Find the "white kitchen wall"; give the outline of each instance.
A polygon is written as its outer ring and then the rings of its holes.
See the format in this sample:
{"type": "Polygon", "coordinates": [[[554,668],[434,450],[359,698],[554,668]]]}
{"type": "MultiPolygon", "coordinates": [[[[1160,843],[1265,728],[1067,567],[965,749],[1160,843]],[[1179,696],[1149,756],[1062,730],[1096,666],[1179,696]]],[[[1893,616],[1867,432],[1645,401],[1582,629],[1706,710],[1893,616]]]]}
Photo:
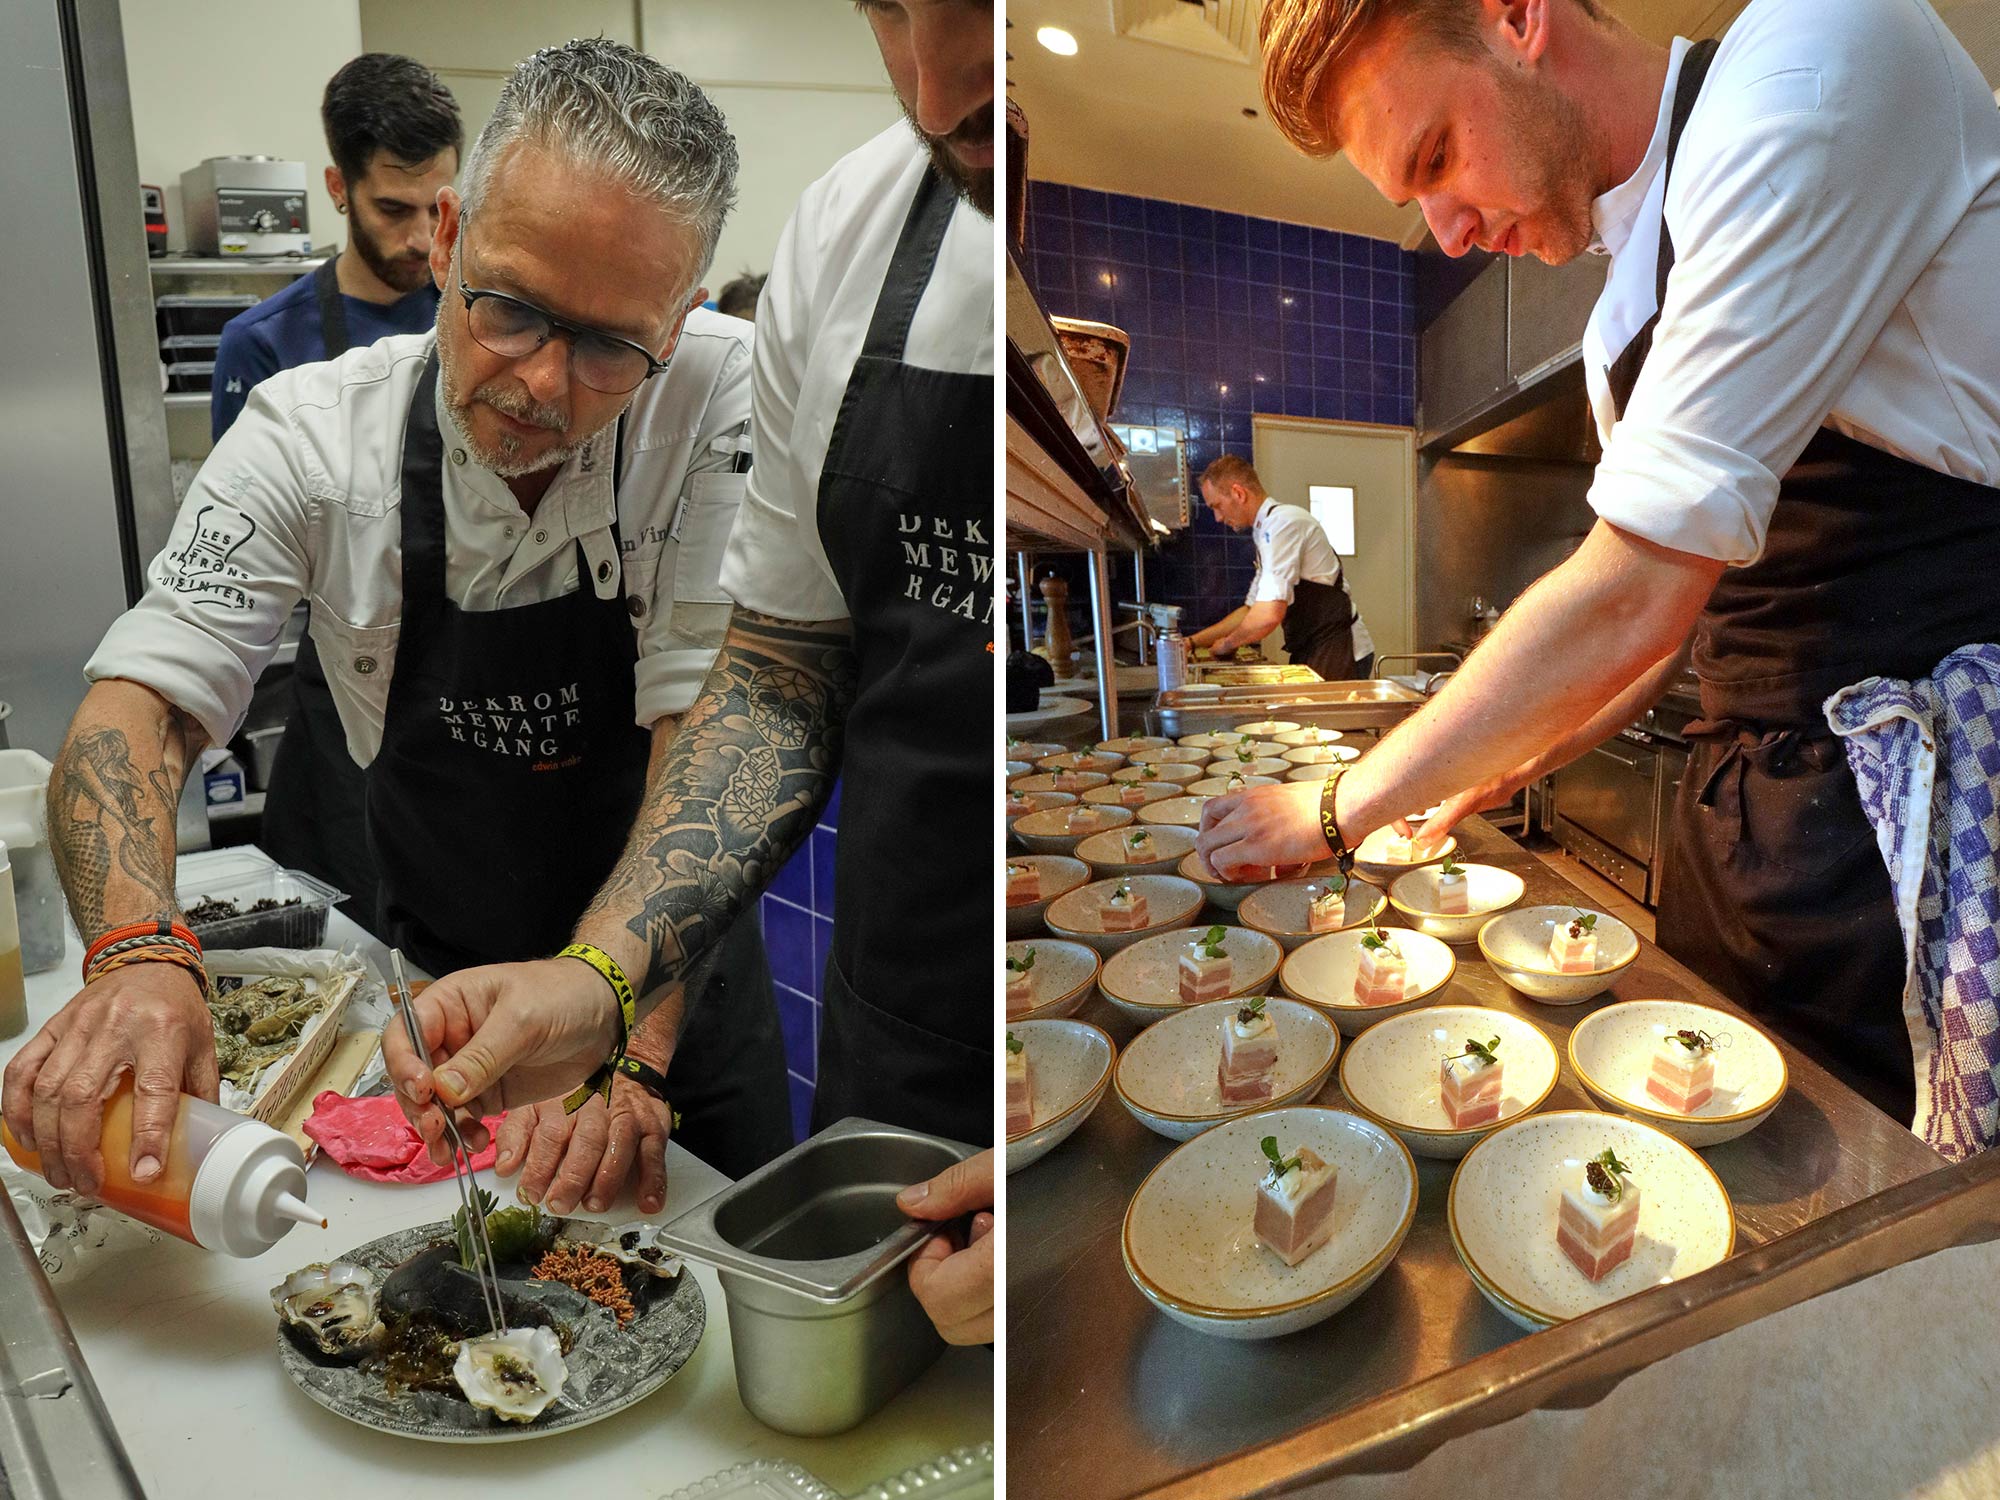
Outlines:
{"type": "Polygon", "coordinates": [[[728,118],[742,157],[739,206],[724,233],[709,281],[711,292],[742,270],[767,271],[780,232],[802,190],[845,154],[901,115],[866,24],[851,6],[827,0],[425,0],[358,0],[365,48],[405,53],[436,69],[460,100],[470,139],[487,116],[510,67],[537,48],[582,35],[603,35],[639,45],[701,83],[728,118]]]}
{"type": "Polygon", "coordinates": [[[213,155],[264,154],[306,163],[310,225],[316,245],[344,241],[343,228],[322,185],[328,158],[319,117],[320,96],[331,74],[363,49],[359,0],[123,0],[122,19],[140,178],[166,190],[172,248],[185,247],[179,188],[180,173],[213,155]]]}

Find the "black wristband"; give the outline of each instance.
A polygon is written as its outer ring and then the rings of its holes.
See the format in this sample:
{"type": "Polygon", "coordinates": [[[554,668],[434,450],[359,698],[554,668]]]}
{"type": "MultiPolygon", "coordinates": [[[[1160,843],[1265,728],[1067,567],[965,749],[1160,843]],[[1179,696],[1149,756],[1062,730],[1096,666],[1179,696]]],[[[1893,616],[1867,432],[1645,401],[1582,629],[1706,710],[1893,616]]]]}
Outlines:
{"type": "Polygon", "coordinates": [[[1354,862],[1354,853],[1347,845],[1339,828],[1336,811],[1336,787],[1348,767],[1343,764],[1335,767],[1330,775],[1323,781],[1319,804],[1319,817],[1322,834],[1343,876],[1350,875],[1354,862]]]}
{"type": "Polygon", "coordinates": [[[666,1092],[667,1086],[664,1074],[628,1053],[620,1056],[613,1065],[614,1072],[631,1080],[664,1102],[667,1096],[666,1092]]]}

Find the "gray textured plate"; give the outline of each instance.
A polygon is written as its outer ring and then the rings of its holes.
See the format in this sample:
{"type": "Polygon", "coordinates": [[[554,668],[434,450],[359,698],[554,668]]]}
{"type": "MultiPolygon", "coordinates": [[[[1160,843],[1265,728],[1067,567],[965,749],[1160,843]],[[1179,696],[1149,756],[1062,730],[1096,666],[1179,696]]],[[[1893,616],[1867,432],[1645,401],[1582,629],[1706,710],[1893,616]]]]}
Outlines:
{"type": "MultiPolygon", "coordinates": [[[[706,1321],[705,1299],[691,1272],[684,1269],[667,1295],[656,1297],[628,1328],[619,1329],[611,1313],[593,1305],[566,1360],[568,1375],[557,1401],[531,1424],[504,1423],[454,1395],[426,1392],[387,1393],[380,1375],[358,1366],[317,1362],[302,1352],[280,1326],[275,1332],[280,1362],[287,1375],[311,1399],[337,1415],[380,1432],[438,1442],[491,1443],[530,1439],[595,1423],[629,1407],[657,1390],[685,1364],[701,1341],[706,1321]]],[[[439,1221],[379,1238],[339,1257],[385,1274],[450,1232],[449,1222],[439,1221]]],[[[569,1220],[581,1226],[595,1221],[569,1220]]]]}

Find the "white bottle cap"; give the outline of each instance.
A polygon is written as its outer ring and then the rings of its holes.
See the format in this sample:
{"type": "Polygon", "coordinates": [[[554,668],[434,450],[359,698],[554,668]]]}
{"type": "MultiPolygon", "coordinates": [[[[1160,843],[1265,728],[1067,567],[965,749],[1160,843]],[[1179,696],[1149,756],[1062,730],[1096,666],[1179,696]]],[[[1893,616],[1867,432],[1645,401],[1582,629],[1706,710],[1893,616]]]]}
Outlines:
{"type": "Polygon", "coordinates": [[[197,1242],[207,1248],[238,1257],[254,1257],[273,1246],[295,1222],[326,1223],[305,1204],[306,1176],[303,1156],[295,1141],[261,1122],[247,1118],[217,1138],[198,1169],[190,1196],[190,1227],[197,1242]]]}

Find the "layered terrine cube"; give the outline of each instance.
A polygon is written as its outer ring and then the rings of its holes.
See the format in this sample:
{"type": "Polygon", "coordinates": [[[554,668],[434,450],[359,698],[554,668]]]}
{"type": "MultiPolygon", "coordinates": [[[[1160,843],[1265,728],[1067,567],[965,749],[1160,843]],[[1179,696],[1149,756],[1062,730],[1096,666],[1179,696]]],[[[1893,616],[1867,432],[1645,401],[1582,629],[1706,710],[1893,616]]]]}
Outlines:
{"type": "Polygon", "coordinates": [[[1255,997],[1234,1009],[1224,1022],[1218,1074],[1219,1097],[1226,1104],[1262,1101],[1272,1098],[1278,1055],[1278,1036],[1274,1021],[1266,1012],[1264,996],[1255,997]]]}
{"type": "Polygon", "coordinates": [[[1033,805],[1023,796],[1009,792],[1005,802],[1005,815],[1008,821],[1024,816],[1033,810],[1033,805]]]}
{"type": "Polygon", "coordinates": [[[1010,1031],[1006,1038],[1006,1130],[1010,1136],[1018,1134],[1032,1126],[1032,1086],[1030,1062],[1024,1043],[1010,1031]]]}
{"type": "Polygon", "coordinates": [[[1651,1098],[1678,1112],[1690,1113],[1705,1104],[1714,1094],[1715,1067],[1712,1041],[1702,1033],[1690,1030],[1673,1033],[1663,1037],[1651,1060],[1645,1090],[1651,1098]]]}
{"type": "Polygon", "coordinates": [[[1104,898],[1099,907],[1101,929],[1106,932],[1138,931],[1147,924],[1147,899],[1143,892],[1134,891],[1127,883],[1122,882],[1104,898]]]}
{"type": "Polygon", "coordinates": [[[1143,805],[1151,799],[1151,793],[1148,787],[1140,782],[1127,782],[1119,783],[1118,792],[1118,800],[1124,805],[1134,807],[1143,805]]]}
{"type": "Polygon", "coordinates": [[[1017,1015],[1032,1009],[1034,984],[1032,971],[1035,960],[1035,950],[1030,946],[1021,958],[1007,957],[1004,963],[1007,1011],[1010,1016],[1017,1015]]]}
{"type": "Polygon", "coordinates": [[[1144,828],[1131,828],[1123,835],[1122,844],[1127,858],[1135,862],[1150,858],[1155,850],[1155,841],[1150,831],[1144,828]]]}
{"type": "Polygon", "coordinates": [[[1594,930],[1597,918],[1594,914],[1580,914],[1569,922],[1558,924],[1552,934],[1548,956],[1551,963],[1559,973],[1589,973],[1597,967],[1597,936],[1594,930]]]}
{"type": "Polygon", "coordinates": [[[1079,793],[1087,787],[1088,783],[1084,775],[1072,769],[1060,769],[1051,774],[1051,789],[1062,792],[1079,793]]]}
{"type": "Polygon", "coordinates": [[[1274,1137],[1265,1137],[1262,1146],[1272,1166],[1259,1181],[1254,1208],[1253,1229],[1258,1239],[1289,1266],[1297,1265],[1332,1237],[1337,1171],[1309,1148],[1301,1146],[1291,1159],[1279,1158],[1274,1137]]]}
{"type": "Polygon", "coordinates": [[[1040,876],[1038,867],[1028,864],[1009,862],[1006,866],[1006,903],[1010,908],[1030,904],[1040,899],[1040,876]]]}
{"type": "Polygon", "coordinates": [[[1447,860],[1437,875],[1436,891],[1437,909],[1440,914],[1453,915],[1469,915],[1469,890],[1467,878],[1463,868],[1447,860]]]}
{"type": "Polygon", "coordinates": [[[1344,923],[1344,894],[1342,888],[1314,883],[1305,888],[1307,908],[1307,929],[1314,934],[1337,931],[1344,923]]]}
{"type": "Polygon", "coordinates": [[[1195,1004],[1227,998],[1232,988],[1232,960],[1225,947],[1226,929],[1214,926],[1181,953],[1177,966],[1179,995],[1183,1004],[1195,1004]]]}
{"type": "Polygon", "coordinates": [[[1364,934],[1361,943],[1354,987],[1354,1002],[1361,1005],[1378,1005],[1399,1002],[1404,998],[1407,981],[1406,960],[1389,937],[1378,928],[1364,934]]]}
{"type": "Polygon", "coordinates": [[[1470,1040],[1462,1052],[1446,1056],[1440,1066],[1440,1099],[1452,1129],[1463,1130],[1491,1123],[1499,1118],[1502,1106],[1504,1065],[1496,1053],[1499,1037],[1485,1043],[1470,1040]]]}
{"type": "Polygon", "coordinates": [[[1591,1161],[1565,1169],[1557,1234],[1559,1249],[1590,1279],[1597,1282],[1631,1256],[1636,1240],[1641,1195],[1638,1185],[1631,1181],[1613,1153],[1607,1151],[1591,1161]]]}
{"type": "Polygon", "coordinates": [[[1079,803],[1068,808],[1065,821],[1065,832],[1073,834],[1087,834],[1098,830],[1107,823],[1109,817],[1108,810],[1096,805],[1079,803]]]}

